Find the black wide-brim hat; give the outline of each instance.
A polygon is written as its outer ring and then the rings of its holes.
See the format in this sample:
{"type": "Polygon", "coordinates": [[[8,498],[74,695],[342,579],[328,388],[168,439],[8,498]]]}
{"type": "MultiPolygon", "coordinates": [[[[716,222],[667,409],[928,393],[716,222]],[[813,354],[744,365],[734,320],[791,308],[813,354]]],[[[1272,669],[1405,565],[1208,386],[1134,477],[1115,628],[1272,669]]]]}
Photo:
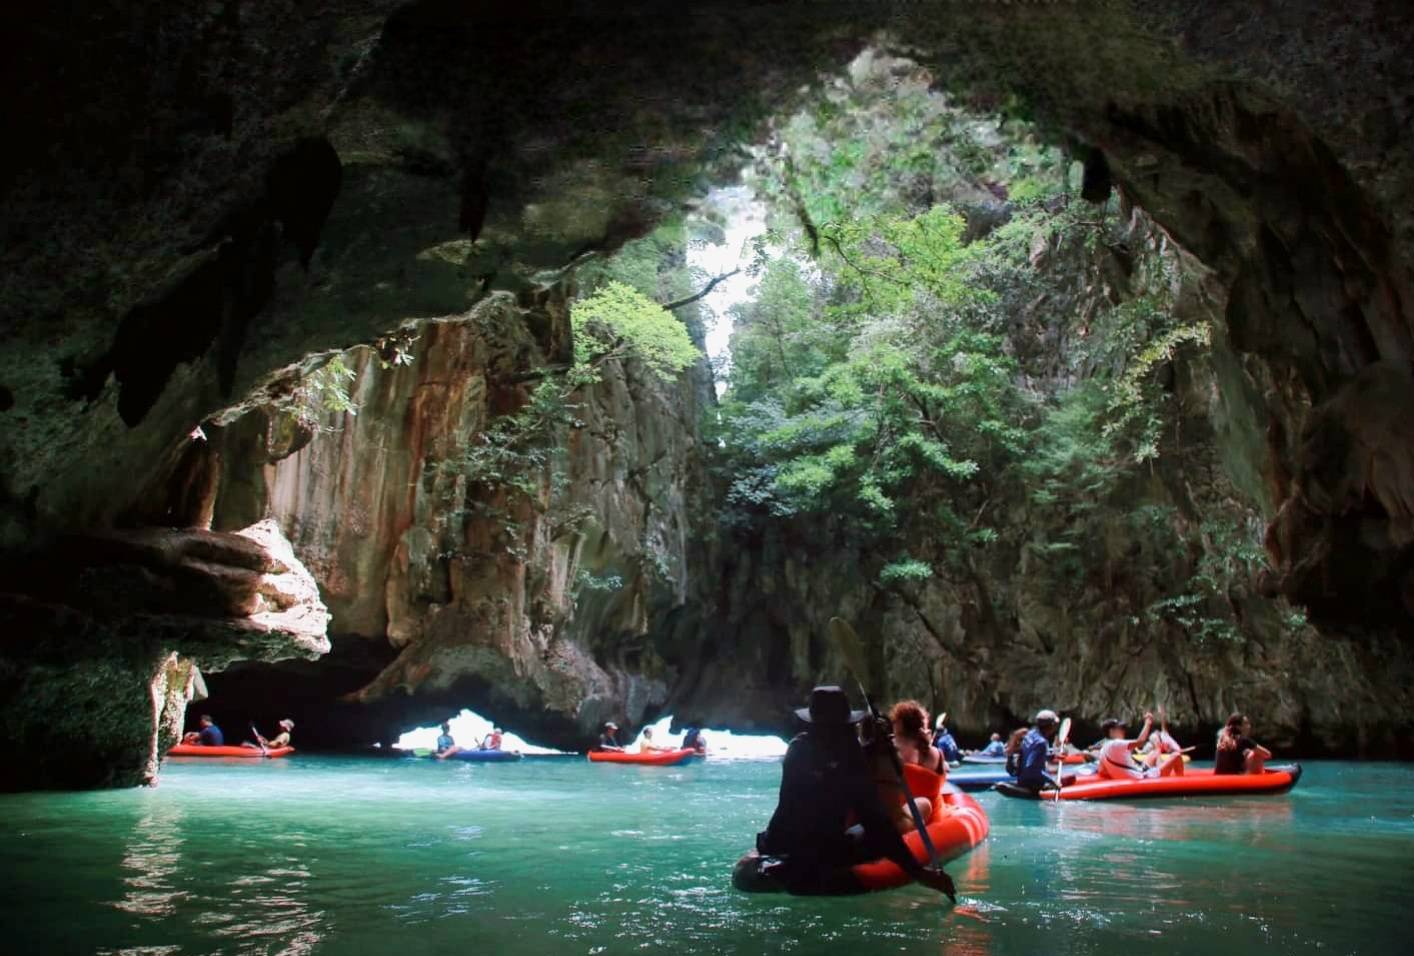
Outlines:
{"type": "Polygon", "coordinates": [[[797,709],[796,714],[800,720],[811,724],[845,726],[859,723],[868,715],[867,711],[850,709],[848,698],[843,690],[837,686],[818,686],[811,691],[809,707],[797,709]]]}

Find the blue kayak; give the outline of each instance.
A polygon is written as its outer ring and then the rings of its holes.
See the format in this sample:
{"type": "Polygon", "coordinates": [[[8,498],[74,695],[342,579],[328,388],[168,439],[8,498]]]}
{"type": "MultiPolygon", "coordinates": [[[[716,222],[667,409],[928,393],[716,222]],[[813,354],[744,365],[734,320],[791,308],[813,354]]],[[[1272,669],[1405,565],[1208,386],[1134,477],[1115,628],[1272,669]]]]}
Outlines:
{"type": "MultiPolygon", "coordinates": [[[[947,774],[947,782],[954,784],[964,791],[973,791],[988,790],[998,783],[1016,784],[1015,778],[1007,772],[1004,766],[996,767],[975,765],[947,774]]],[[[1083,779],[1089,775],[1082,772],[1072,773],[1068,769],[1062,782],[1066,785],[1072,785],[1078,778],[1083,779]]]]}
{"type": "Polygon", "coordinates": [[[487,762],[487,763],[520,761],[523,755],[518,752],[498,750],[465,749],[446,756],[445,760],[458,760],[474,762],[487,762]]]}

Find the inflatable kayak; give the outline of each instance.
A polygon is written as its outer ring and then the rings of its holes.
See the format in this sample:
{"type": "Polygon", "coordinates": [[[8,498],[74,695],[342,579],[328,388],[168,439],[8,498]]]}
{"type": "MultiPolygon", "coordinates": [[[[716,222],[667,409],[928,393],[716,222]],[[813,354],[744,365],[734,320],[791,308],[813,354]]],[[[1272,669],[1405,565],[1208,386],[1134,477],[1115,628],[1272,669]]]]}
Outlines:
{"type": "MultiPolygon", "coordinates": [[[[990,756],[978,754],[971,754],[962,756],[962,764],[969,765],[1004,766],[1007,760],[1006,756],[990,756]]],[[[1087,762],[1087,756],[1082,753],[1066,753],[1060,761],[1065,765],[1079,765],[1087,762]]]]}
{"type": "Polygon", "coordinates": [[[273,758],[286,756],[294,752],[294,747],[269,748],[264,753],[258,748],[250,748],[238,746],[211,746],[179,744],[168,750],[167,756],[172,757],[239,758],[273,758]]]}
{"type": "MultiPolygon", "coordinates": [[[[962,790],[972,792],[990,790],[999,784],[1016,784],[1015,778],[1006,772],[1005,767],[983,766],[966,766],[960,770],[949,774],[946,780],[962,790]]],[[[1078,782],[1089,780],[1092,771],[1083,769],[1077,773],[1068,773],[1063,776],[1064,786],[1070,786],[1078,782]]]]}
{"type": "MultiPolygon", "coordinates": [[[[515,751],[468,749],[460,750],[440,759],[488,763],[513,762],[521,760],[523,755],[515,751]]],[[[429,754],[432,759],[437,759],[435,755],[429,754]]]]}
{"type": "MultiPolygon", "coordinates": [[[[916,796],[932,797],[933,811],[925,827],[942,863],[962,856],[986,838],[990,826],[988,818],[974,798],[953,786],[942,784],[942,778],[920,767],[910,765],[905,768],[911,789],[916,796]]],[[[886,859],[876,859],[826,874],[806,892],[815,895],[848,895],[901,887],[912,880],[896,863],[886,859]]],[[[793,892],[773,871],[779,862],[752,849],[737,862],[733,871],[733,885],[742,892],[793,892]]],[[[927,853],[917,830],[904,835],[904,843],[921,864],[928,864],[927,853]]]]}
{"type": "Polygon", "coordinates": [[[1097,779],[1065,787],[1059,791],[1043,791],[1039,793],[1008,783],[998,784],[995,789],[1003,795],[1028,799],[1052,800],[1056,799],[1073,800],[1126,799],[1284,793],[1295,787],[1303,771],[1299,763],[1284,766],[1269,766],[1263,774],[1214,774],[1211,768],[1187,769],[1183,775],[1137,779],[1097,779]]]}
{"type": "Polygon", "coordinates": [[[692,749],[680,749],[668,751],[659,751],[647,753],[635,753],[611,751],[592,751],[587,755],[590,762],[604,763],[633,764],[651,766],[670,766],[684,764],[702,755],[699,751],[692,749]]]}

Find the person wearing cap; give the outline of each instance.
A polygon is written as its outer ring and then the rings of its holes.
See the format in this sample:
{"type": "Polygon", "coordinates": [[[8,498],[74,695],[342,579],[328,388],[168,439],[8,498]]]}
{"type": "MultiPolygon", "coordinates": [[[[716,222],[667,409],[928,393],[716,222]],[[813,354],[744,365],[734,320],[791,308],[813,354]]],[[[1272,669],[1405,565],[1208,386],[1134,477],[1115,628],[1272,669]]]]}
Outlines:
{"type": "Polygon", "coordinates": [[[433,756],[437,759],[444,759],[459,752],[461,748],[456,745],[454,739],[451,735],[449,723],[445,722],[440,725],[441,733],[436,740],[436,744],[433,756]]]}
{"type": "Polygon", "coordinates": [[[609,721],[604,724],[604,729],[600,736],[595,749],[601,751],[623,752],[625,748],[619,744],[616,735],[619,728],[616,723],[609,721]]]}
{"type": "Polygon", "coordinates": [[[282,731],[274,737],[269,739],[264,738],[252,726],[252,731],[255,733],[258,743],[244,742],[242,746],[250,748],[277,749],[291,746],[291,733],[294,728],[294,722],[287,717],[277,722],[282,731]]]}
{"type": "Polygon", "coordinates": [[[1100,749],[1096,775],[1111,779],[1139,779],[1155,776],[1181,775],[1184,771],[1181,753],[1174,753],[1164,760],[1158,767],[1141,769],[1135,766],[1132,759],[1133,753],[1143,747],[1150,737],[1153,723],[1153,715],[1146,712],[1142,729],[1137,739],[1127,739],[1126,726],[1122,720],[1115,718],[1106,719],[1101,726],[1106,738],[1100,749]]]}
{"type": "Polygon", "coordinates": [[[852,710],[842,688],[823,685],[812,690],[809,706],[796,712],[807,728],[790,742],[784,759],[778,804],[765,830],[757,834],[756,851],[767,860],[766,870],[795,894],[860,892],[849,866],[884,857],[895,862],[915,881],[953,897],[952,879],[941,870],[921,866],[902,840],[880,798],[856,727],[867,714],[852,710]]]}
{"type": "Polygon", "coordinates": [[[500,750],[502,746],[503,732],[501,728],[493,725],[492,731],[483,739],[480,745],[480,750],[500,750]]]}
{"type": "Polygon", "coordinates": [[[950,764],[955,764],[961,761],[961,751],[953,736],[947,728],[945,722],[946,715],[942,714],[937,718],[935,731],[933,737],[933,744],[943,755],[945,760],[950,764]]]}
{"type": "Polygon", "coordinates": [[[1055,788],[1058,784],[1046,771],[1046,765],[1050,755],[1050,745],[1056,734],[1059,723],[1058,716],[1053,710],[1043,709],[1036,714],[1033,726],[1023,738],[1017,751],[1015,774],[1017,785],[1038,791],[1042,789],[1055,788]]]}

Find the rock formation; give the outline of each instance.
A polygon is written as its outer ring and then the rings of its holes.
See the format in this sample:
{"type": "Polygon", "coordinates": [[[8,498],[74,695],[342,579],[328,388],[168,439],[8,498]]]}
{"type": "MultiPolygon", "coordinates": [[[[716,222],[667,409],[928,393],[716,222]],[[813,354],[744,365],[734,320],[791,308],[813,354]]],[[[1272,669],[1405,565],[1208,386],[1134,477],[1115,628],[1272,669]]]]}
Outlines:
{"type": "Polygon", "coordinates": [[[217,672],[235,660],[278,661],[294,657],[315,658],[328,651],[328,616],[315,583],[272,521],[263,521],[236,532],[156,529],[113,531],[64,539],[42,562],[10,569],[5,579],[25,589],[0,592],[1,727],[27,759],[13,764],[6,783],[14,787],[154,783],[161,757],[178,738],[187,701],[197,694],[201,671],[217,672]]]}
{"type": "MultiPolygon", "coordinates": [[[[303,505],[289,470],[240,503],[213,499],[220,450],[192,445],[193,428],[230,429],[252,408],[281,405],[322,357],[416,324],[488,314],[502,336],[523,334],[492,297],[534,295],[548,271],[641,234],[734,166],[760,120],[880,35],[916,56],[977,109],[1023,108],[1093,159],[1090,189],[1119,188],[1215,273],[1227,304],[1215,368],[1223,420],[1217,455],[1270,521],[1280,587],[1332,632],[1367,635],[1337,662],[1379,654],[1407,627],[1411,589],[1408,456],[1390,445],[1408,434],[1379,410],[1405,394],[1414,345],[1408,277],[1414,240],[1409,10],[1376,0],[1245,8],[1214,2],[953,5],[627,4],[612,15],[535,2],[217,3],[154,13],[129,0],[40,10],[19,27],[7,90],[15,123],[0,175],[5,212],[0,258],[0,546],[18,562],[61,562],[67,537],[141,526],[190,527],[269,504],[312,554],[348,560],[379,598],[315,569],[354,634],[384,626],[401,649],[368,696],[413,683],[434,689],[449,655],[482,655],[524,705],[599,700],[560,720],[579,727],[631,700],[656,700],[673,665],[684,700],[720,704],[739,688],[712,641],[693,637],[680,560],[690,533],[656,487],[653,454],[680,439],[633,434],[645,459],[593,463],[651,399],[624,382],[597,425],[621,430],[570,448],[594,520],[567,537],[536,514],[519,514],[529,561],[458,561],[445,574],[426,557],[442,546],[474,549],[494,532],[491,519],[449,529],[390,484],[368,490],[383,557],[357,548],[330,522],[300,529],[286,507],[303,505]],[[635,636],[588,662],[561,663],[555,654],[591,645],[551,634],[579,570],[620,573],[626,587],[587,596],[569,626],[635,636]],[[464,643],[428,657],[421,638],[445,627],[464,643]],[[658,583],[628,573],[632,563],[657,554],[667,563],[658,583]],[[589,682],[563,692],[566,673],[589,682]]],[[[168,652],[132,629],[161,588],[144,584],[103,622],[36,587],[10,601],[8,641],[54,655],[9,671],[8,715],[60,693],[59,661],[124,659],[125,679],[146,688],[168,652]]],[[[135,753],[151,754],[151,719],[133,717],[122,742],[105,744],[89,779],[136,779],[135,753]]],[[[803,627],[791,630],[792,647],[746,645],[774,675],[795,658],[821,664],[803,627]]],[[[414,448],[407,474],[431,495],[461,493],[414,448]]],[[[474,400],[451,415],[446,427],[469,429],[480,413],[474,400]]],[[[27,729],[22,748],[39,754],[50,737],[27,729]]],[[[274,429],[266,442],[292,449],[303,437],[274,429]]],[[[390,416],[431,401],[389,399],[390,416]]],[[[188,573],[148,550],[174,582],[188,573]]],[[[490,376],[485,407],[502,411],[490,376]]]]}

